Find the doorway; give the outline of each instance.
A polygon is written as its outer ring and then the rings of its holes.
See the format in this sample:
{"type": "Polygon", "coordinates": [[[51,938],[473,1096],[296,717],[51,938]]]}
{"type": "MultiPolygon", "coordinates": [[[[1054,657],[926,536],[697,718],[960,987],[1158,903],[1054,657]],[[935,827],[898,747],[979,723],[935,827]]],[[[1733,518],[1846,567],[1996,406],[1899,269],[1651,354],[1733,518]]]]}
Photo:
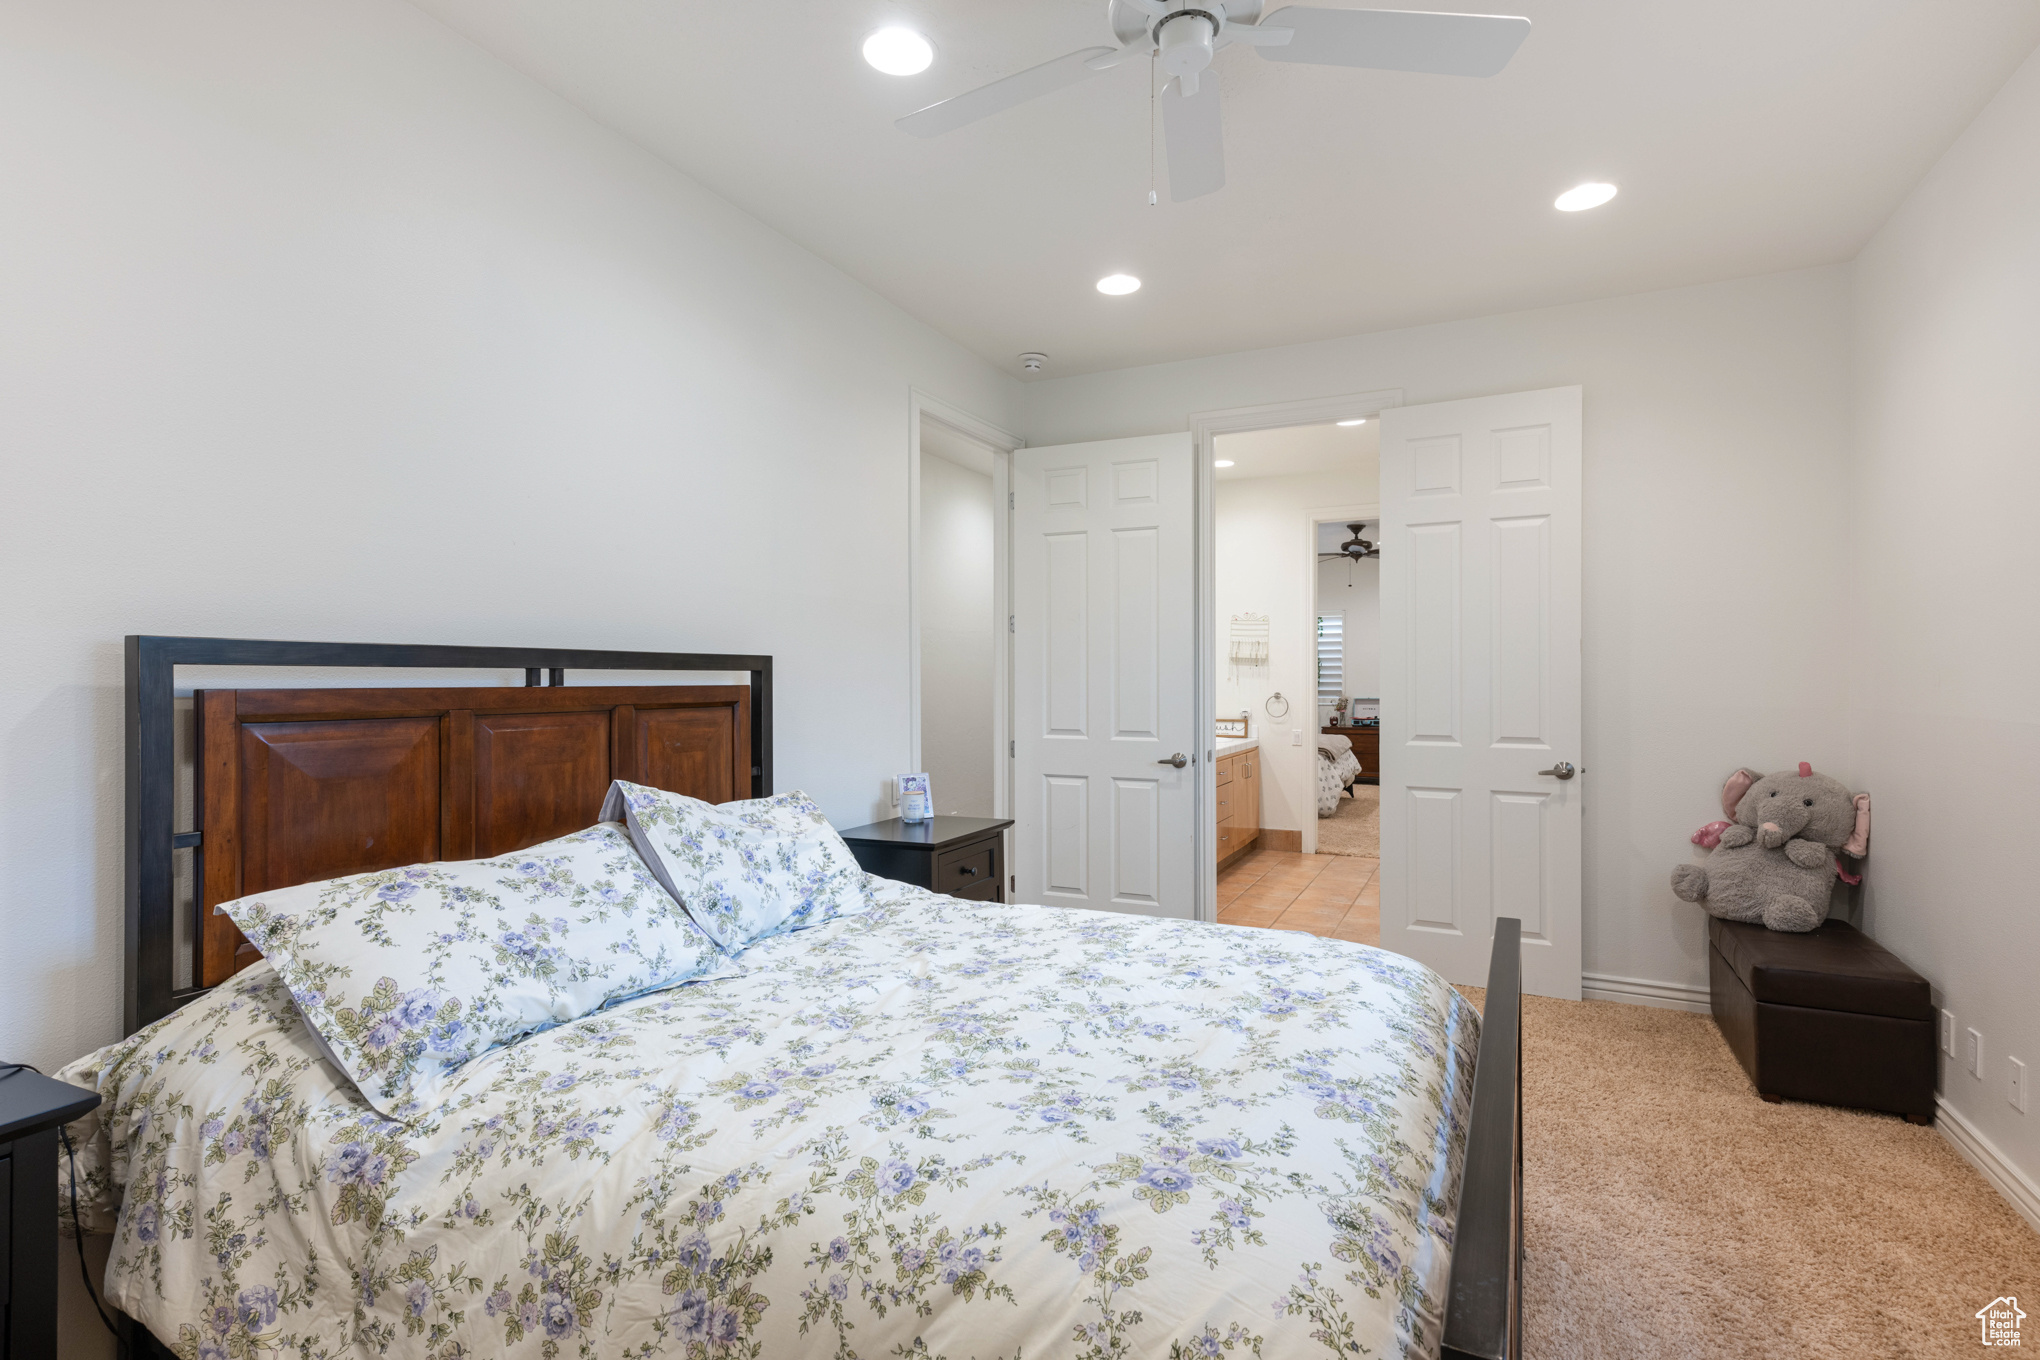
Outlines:
{"type": "Polygon", "coordinates": [[[1344,624],[1348,601],[1320,608],[1320,526],[1329,524],[1347,539],[1343,526],[1375,515],[1378,496],[1378,422],[1371,412],[1333,411],[1328,418],[1216,433],[1211,438],[1215,709],[1220,735],[1215,746],[1215,918],[1222,923],[1292,928],[1377,944],[1376,875],[1379,848],[1337,857],[1319,854],[1323,820],[1355,804],[1352,756],[1334,770],[1323,749],[1345,750],[1349,739],[1322,735],[1332,716],[1347,713],[1344,624]]]}
{"type": "Polygon", "coordinates": [[[1381,529],[1377,478],[1367,502],[1314,513],[1311,526],[1315,605],[1311,616],[1316,663],[1319,779],[1315,850],[1320,853],[1380,862],[1380,727],[1381,529]]]}
{"type": "Polygon", "coordinates": [[[997,631],[995,449],[925,417],[921,441],[920,596],[920,753],[917,769],[929,775],[932,809],[936,814],[992,818],[996,804],[997,631]]]}
{"type": "MultiPolygon", "coordinates": [[[[1331,932],[1351,938],[1371,924],[1383,946],[1427,963],[1455,982],[1479,982],[1497,917],[1523,921],[1525,990],[1558,997],[1579,996],[1581,883],[1580,620],[1581,390],[1573,387],[1407,407],[1396,390],[1193,415],[1189,432],[1028,449],[1010,459],[1008,583],[1014,756],[1008,774],[1018,900],[1228,921],[1253,908],[1341,908],[1331,932]],[[1220,481],[1280,481],[1278,464],[1241,468],[1239,435],[1295,443],[1298,427],[1355,428],[1379,424],[1375,492],[1350,480],[1283,503],[1284,545],[1267,558],[1249,551],[1221,587],[1220,481]],[[1378,717],[1379,779],[1379,860],[1319,853],[1314,766],[1320,741],[1345,733],[1318,713],[1320,649],[1338,613],[1341,676],[1325,690],[1329,711],[1378,717]],[[1378,681],[1346,676],[1343,631],[1351,605],[1319,614],[1319,535],[1336,534],[1334,565],[1351,539],[1378,543],[1380,564],[1378,681]],[[1299,861],[1247,892],[1233,863],[1222,891],[1219,866],[1237,846],[1224,818],[1253,832],[1251,852],[1299,861]],[[1368,890],[1378,903],[1373,924],[1348,915],[1368,890]],[[1241,822],[1234,782],[1260,780],[1241,822]],[[1255,575],[1277,558],[1288,565],[1280,589],[1255,575]]],[[[1239,922],[1318,930],[1304,920],[1239,922]]]]}
{"type": "MultiPolygon", "coordinates": [[[[928,773],[933,813],[974,817],[1006,817],[1010,803],[1009,714],[1011,680],[1007,624],[1010,454],[1023,443],[1017,436],[917,391],[911,395],[909,462],[909,743],[911,772],[928,773]]],[[[894,780],[890,792],[896,809],[900,792],[894,780]]]]}

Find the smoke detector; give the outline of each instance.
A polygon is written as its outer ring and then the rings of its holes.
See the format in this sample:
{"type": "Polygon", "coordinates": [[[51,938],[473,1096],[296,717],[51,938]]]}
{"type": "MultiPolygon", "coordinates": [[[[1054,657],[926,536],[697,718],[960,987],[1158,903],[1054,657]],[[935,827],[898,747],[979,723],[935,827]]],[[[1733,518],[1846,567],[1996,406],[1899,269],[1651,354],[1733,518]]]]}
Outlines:
{"type": "Polygon", "coordinates": [[[1043,370],[1048,358],[1046,354],[1038,352],[1026,352],[1018,356],[1024,370],[1031,372],[1037,372],[1043,370]]]}

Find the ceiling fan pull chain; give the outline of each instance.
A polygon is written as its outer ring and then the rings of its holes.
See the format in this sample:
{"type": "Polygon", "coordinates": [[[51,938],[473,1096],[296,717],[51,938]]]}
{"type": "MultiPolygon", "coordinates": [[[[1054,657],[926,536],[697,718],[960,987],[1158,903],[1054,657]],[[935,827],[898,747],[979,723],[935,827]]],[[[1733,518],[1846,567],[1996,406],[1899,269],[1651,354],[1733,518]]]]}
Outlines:
{"type": "Polygon", "coordinates": [[[1156,188],[1156,77],[1155,58],[1151,54],[1150,69],[1150,181],[1149,207],[1159,206],[1156,188]]]}

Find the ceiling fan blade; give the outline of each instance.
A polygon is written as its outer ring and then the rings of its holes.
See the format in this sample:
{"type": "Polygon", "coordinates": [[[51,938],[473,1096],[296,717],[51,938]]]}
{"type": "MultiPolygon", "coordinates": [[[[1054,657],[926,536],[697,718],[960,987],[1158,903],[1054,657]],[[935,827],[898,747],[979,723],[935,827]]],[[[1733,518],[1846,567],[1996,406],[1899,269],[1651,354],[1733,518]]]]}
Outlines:
{"type": "Polygon", "coordinates": [[[1521,17],[1359,9],[1343,10],[1292,5],[1264,19],[1264,26],[1292,28],[1294,35],[1286,45],[1258,47],[1259,54],[1266,60],[1481,77],[1497,75],[1508,63],[1530,30],[1531,21],[1521,17]]]}
{"type": "Polygon", "coordinates": [[[1184,97],[1179,80],[1171,79],[1161,95],[1168,168],[1172,201],[1182,202],[1217,191],[1225,182],[1220,94],[1215,71],[1202,71],[1195,94],[1184,97]]]}
{"type": "Polygon", "coordinates": [[[1096,67],[1090,64],[1094,60],[1116,56],[1121,49],[1100,46],[1084,49],[1004,78],[977,89],[928,106],[896,120],[898,129],[923,137],[938,136],[975,121],[1084,80],[1117,63],[1112,61],[1096,67]]]}

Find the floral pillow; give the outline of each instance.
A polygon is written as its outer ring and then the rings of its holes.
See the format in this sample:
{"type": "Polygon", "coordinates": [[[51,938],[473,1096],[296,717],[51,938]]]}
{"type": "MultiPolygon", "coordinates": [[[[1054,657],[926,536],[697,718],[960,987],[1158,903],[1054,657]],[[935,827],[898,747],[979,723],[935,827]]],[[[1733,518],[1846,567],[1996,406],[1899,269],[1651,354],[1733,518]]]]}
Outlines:
{"type": "Polygon", "coordinates": [[[509,855],[485,860],[425,864],[328,880],[242,898],[221,908],[274,965],[333,1060],[380,1113],[402,1120],[431,1107],[445,1078],[469,1058],[528,1033],[566,1023],[617,1001],[711,973],[726,957],[648,870],[622,824],[607,823],[509,855]]]}
{"type": "Polygon", "coordinates": [[[612,785],[602,816],[626,819],[635,845],[669,892],[683,903],[703,930],[732,953],[763,936],[783,933],[867,909],[873,901],[865,872],[812,800],[802,791],[720,805],[619,780],[612,785]]]}

